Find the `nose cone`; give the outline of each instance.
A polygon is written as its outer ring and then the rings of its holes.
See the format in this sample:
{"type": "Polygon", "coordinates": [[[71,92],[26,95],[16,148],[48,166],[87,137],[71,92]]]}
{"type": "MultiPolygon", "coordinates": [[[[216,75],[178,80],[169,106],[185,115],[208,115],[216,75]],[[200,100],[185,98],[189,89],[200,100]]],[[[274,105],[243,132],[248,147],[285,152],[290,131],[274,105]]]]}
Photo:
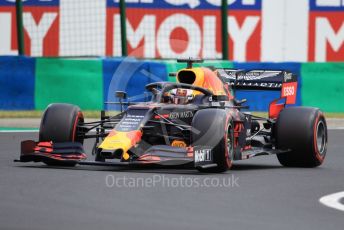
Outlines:
{"type": "Polygon", "coordinates": [[[100,154],[100,155],[106,159],[116,159],[114,158],[118,159],[122,158],[123,153],[123,149],[119,149],[113,150],[115,151],[103,149],[100,154]]]}
{"type": "Polygon", "coordinates": [[[107,152],[119,153],[121,151],[120,155],[127,152],[130,148],[134,146],[140,141],[142,136],[142,132],[140,130],[136,130],[127,132],[121,132],[113,130],[104,140],[99,147],[100,148],[107,152]]]}

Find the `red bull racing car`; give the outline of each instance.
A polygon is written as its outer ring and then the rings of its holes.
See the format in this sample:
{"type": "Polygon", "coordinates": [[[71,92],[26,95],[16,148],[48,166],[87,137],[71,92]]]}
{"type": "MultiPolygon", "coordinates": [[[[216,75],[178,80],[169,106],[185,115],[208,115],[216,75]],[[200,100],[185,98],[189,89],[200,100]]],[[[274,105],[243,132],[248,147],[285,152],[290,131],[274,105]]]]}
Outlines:
{"type": "Polygon", "coordinates": [[[297,76],[287,71],[257,70],[246,71],[234,69],[198,67],[193,67],[193,63],[202,61],[187,59],[178,61],[187,63],[187,67],[175,73],[176,83],[168,82],[159,82],[148,84],[145,89],[151,94],[151,101],[136,103],[128,102],[126,92],[115,92],[120,102],[116,102],[126,109],[114,116],[108,116],[103,110],[99,121],[85,122],[79,107],[68,104],[52,104],[48,106],[43,115],[41,122],[38,141],[29,140],[21,142],[20,162],[43,162],[48,165],[70,166],[81,165],[127,166],[173,166],[194,168],[202,172],[223,172],[231,168],[233,161],[246,159],[257,156],[275,154],[282,165],[292,167],[315,167],[321,165],[325,158],[327,146],[327,127],[323,113],[317,108],[287,106],[295,103],[297,90],[297,76]],[[234,93],[238,90],[276,90],[281,91],[280,97],[272,101],[269,106],[268,118],[260,117],[244,112],[246,100],[237,100],[234,93]],[[94,138],[93,154],[94,160],[88,160],[83,147],[84,139],[94,138]]]}

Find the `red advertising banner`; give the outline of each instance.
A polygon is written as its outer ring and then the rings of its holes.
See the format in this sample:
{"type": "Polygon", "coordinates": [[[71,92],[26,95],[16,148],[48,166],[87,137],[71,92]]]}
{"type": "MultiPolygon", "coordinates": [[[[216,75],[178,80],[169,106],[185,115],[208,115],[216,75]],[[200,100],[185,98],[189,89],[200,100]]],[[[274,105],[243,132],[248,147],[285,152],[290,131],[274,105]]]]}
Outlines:
{"type": "MultiPolygon", "coordinates": [[[[318,62],[335,61],[344,61],[344,0],[301,0],[297,2],[293,1],[257,0],[228,0],[228,8],[229,54],[230,60],[245,62],[250,61],[297,61],[301,62],[314,61],[318,62]]],[[[199,57],[207,59],[218,59],[222,57],[220,1],[216,0],[131,0],[126,3],[127,8],[126,15],[128,52],[132,56],[143,58],[160,58],[199,57]]],[[[25,51],[28,56],[121,56],[121,49],[120,22],[118,0],[23,0],[24,8],[23,20],[24,18],[25,51]]],[[[0,0],[0,55],[17,54],[17,47],[15,8],[14,0],[0,0]]]]}
{"type": "Polygon", "coordinates": [[[310,6],[309,21],[309,61],[316,61],[320,62],[327,61],[344,61],[344,1],[338,0],[331,1],[319,0],[312,0],[310,6]]]}
{"type": "MultiPolygon", "coordinates": [[[[128,51],[132,56],[154,58],[174,58],[178,56],[186,57],[221,58],[221,19],[219,10],[206,10],[202,9],[192,10],[165,10],[130,8],[127,11],[127,33],[128,51]]],[[[260,48],[255,44],[260,44],[261,32],[261,19],[260,11],[250,10],[234,10],[230,12],[229,21],[229,46],[233,48],[229,50],[230,59],[234,59],[234,53],[239,56],[248,61],[259,61],[260,57],[260,48]]],[[[121,54],[120,45],[120,29],[118,9],[107,9],[107,23],[109,27],[106,48],[106,54],[110,56],[118,56],[121,54]]]]}

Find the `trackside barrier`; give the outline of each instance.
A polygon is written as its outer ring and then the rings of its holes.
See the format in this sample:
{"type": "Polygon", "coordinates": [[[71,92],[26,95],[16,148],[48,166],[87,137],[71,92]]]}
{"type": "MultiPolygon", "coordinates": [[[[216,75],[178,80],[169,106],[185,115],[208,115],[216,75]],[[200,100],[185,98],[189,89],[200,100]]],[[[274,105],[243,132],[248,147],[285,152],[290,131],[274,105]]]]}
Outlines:
{"type": "MultiPolygon", "coordinates": [[[[144,86],[149,83],[159,81],[176,81],[174,77],[168,77],[168,72],[175,72],[186,65],[182,63],[178,63],[174,60],[155,61],[151,60],[139,60],[131,58],[105,58],[85,59],[47,58],[36,58],[12,56],[0,56],[0,110],[42,110],[49,104],[55,102],[78,104],[83,110],[116,109],[120,108],[113,105],[104,105],[104,101],[115,101],[115,91],[120,90],[126,91],[133,101],[144,101],[144,86]]],[[[344,112],[344,104],[339,102],[344,100],[344,63],[241,63],[225,61],[207,61],[201,65],[209,66],[244,69],[268,69],[279,70],[283,69],[291,71],[299,76],[298,92],[296,104],[299,105],[319,107],[326,112],[344,112]]],[[[266,111],[271,100],[279,97],[279,92],[255,91],[237,91],[237,98],[247,98],[251,111],[266,111]]]]}
{"type": "MultiPolygon", "coordinates": [[[[104,59],[103,62],[103,101],[118,101],[115,97],[115,91],[126,91],[128,96],[132,102],[139,101],[144,101],[146,96],[148,96],[144,94],[145,89],[145,85],[153,82],[162,81],[167,81],[167,73],[166,66],[162,63],[151,61],[140,61],[133,59],[125,58],[127,59],[104,59]]],[[[104,109],[114,110],[118,110],[121,108],[115,105],[107,104],[104,109]]]]}
{"type": "Polygon", "coordinates": [[[44,58],[37,58],[6,56],[0,57],[0,110],[44,110],[48,104],[57,102],[60,103],[70,103],[78,105],[84,110],[116,109],[116,107],[108,107],[102,102],[115,100],[114,96],[116,90],[124,90],[128,92],[128,97],[134,97],[136,101],[143,101],[142,95],[146,84],[156,81],[167,81],[167,76],[166,65],[155,61],[144,61],[133,59],[124,58],[110,59],[86,59],[44,58]]]}
{"type": "Polygon", "coordinates": [[[12,56],[14,57],[0,56],[0,110],[31,110],[35,109],[34,99],[35,77],[35,59],[31,58],[12,56]]]}
{"type": "Polygon", "coordinates": [[[303,87],[302,92],[302,104],[306,106],[314,106],[318,107],[327,112],[344,112],[344,63],[304,63],[301,67],[302,83],[303,87]]]}
{"type": "Polygon", "coordinates": [[[83,109],[96,110],[102,108],[103,96],[102,69],[102,62],[100,59],[90,60],[77,60],[54,58],[36,58],[36,69],[35,100],[35,108],[39,110],[44,110],[48,104],[55,102],[61,102],[79,105],[83,109]]]}

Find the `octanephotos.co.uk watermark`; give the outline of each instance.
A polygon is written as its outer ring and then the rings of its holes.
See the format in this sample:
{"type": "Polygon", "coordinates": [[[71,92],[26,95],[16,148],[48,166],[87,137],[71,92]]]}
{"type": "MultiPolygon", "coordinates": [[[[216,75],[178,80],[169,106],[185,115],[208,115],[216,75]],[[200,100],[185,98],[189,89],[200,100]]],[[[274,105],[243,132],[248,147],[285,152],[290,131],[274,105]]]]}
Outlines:
{"type": "Polygon", "coordinates": [[[157,187],[170,188],[231,188],[240,187],[239,181],[239,177],[232,174],[225,177],[211,177],[207,176],[201,177],[194,177],[182,175],[183,176],[168,176],[161,174],[156,174],[146,177],[120,176],[109,174],[105,178],[105,183],[108,188],[153,188],[157,187]]]}

